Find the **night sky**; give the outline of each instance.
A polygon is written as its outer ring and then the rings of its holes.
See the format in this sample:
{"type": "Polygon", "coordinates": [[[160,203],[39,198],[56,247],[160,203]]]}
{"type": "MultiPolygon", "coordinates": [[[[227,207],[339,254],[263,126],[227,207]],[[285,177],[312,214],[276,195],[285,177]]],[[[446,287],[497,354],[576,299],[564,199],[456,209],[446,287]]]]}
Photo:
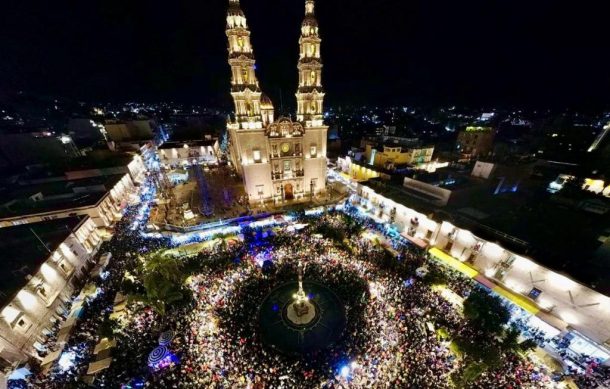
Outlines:
{"type": "MultiPolygon", "coordinates": [[[[497,105],[603,107],[610,105],[610,33],[607,27],[607,13],[578,2],[561,2],[549,0],[497,0],[475,1],[434,0],[318,0],[316,10],[321,29],[325,87],[330,104],[387,104],[396,103],[497,105]]],[[[150,101],[173,100],[229,107],[229,68],[226,62],[225,16],[228,0],[167,1],[111,0],[36,2],[22,0],[5,2],[0,13],[0,92],[19,90],[91,100],[125,101],[131,99],[150,101]]],[[[279,108],[281,90],[285,106],[293,106],[297,79],[298,34],[304,11],[304,0],[241,0],[251,29],[260,83],[279,108]]]]}

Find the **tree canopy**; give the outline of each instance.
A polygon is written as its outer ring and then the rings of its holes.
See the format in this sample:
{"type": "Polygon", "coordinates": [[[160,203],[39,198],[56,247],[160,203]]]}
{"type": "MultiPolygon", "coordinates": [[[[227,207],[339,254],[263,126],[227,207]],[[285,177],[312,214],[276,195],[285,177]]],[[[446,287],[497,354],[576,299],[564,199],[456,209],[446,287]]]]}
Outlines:
{"type": "Polygon", "coordinates": [[[508,310],[502,303],[501,299],[498,297],[479,289],[473,289],[470,295],[464,302],[464,314],[473,326],[486,332],[497,334],[502,332],[505,324],[507,324],[510,318],[510,314],[508,310]]]}

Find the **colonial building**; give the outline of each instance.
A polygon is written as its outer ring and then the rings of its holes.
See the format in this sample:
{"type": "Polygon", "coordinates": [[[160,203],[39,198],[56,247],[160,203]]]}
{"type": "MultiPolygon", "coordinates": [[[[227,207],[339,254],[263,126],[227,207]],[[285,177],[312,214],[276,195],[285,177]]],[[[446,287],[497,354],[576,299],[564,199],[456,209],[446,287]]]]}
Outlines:
{"type": "Polygon", "coordinates": [[[185,167],[183,166],[197,165],[216,164],[218,160],[219,144],[216,138],[210,137],[206,139],[186,141],[166,142],[161,145],[157,148],[158,159],[162,167],[166,168],[185,167]]]}
{"type": "Polygon", "coordinates": [[[89,216],[97,227],[103,228],[112,226],[114,222],[121,219],[123,210],[128,204],[136,200],[136,183],[140,183],[144,180],[146,169],[140,156],[136,155],[116,162],[115,166],[66,171],[62,176],[47,176],[40,178],[22,177],[0,191],[0,228],[83,215],[89,216]]]}
{"type": "MultiPolygon", "coordinates": [[[[42,356],[48,351],[47,340],[57,335],[58,324],[66,318],[70,301],[80,279],[84,279],[87,267],[92,265],[89,260],[99,248],[101,240],[93,220],[87,216],[75,216],[66,218],[0,229],[0,249],[3,253],[0,265],[0,364],[11,364],[20,362],[32,357],[42,360],[42,356]]],[[[62,341],[57,337],[57,342],[62,341]]]]}
{"type": "Polygon", "coordinates": [[[297,101],[296,121],[286,117],[275,119],[273,105],[270,99],[261,92],[255,73],[255,60],[246,19],[238,0],[231,0],[227,17],[227,29],[229,60],[232,75],[231,92],[235,106],[235,115],[227,124],[230,137],[230,147],[231,161],[243,179],[250,202],[265,201],[307,200],[326,189],[326,164],[327,128],[323,123],[323,92],[321,78],[320,38],[314,12],[314,0],[305,0],[305,17],[301,27],[300,56],[298,65],[299,85],[296,95],[297,101]]]}
{"type": "Polygon", "coordinates": [[[468,160],[488,156],[493,150],[493,142],[495,134],[494,128],[490,127],[485,127],[469,126],[458,134],[457,145],[457,149],[460,154],[462,159],[468,160]]]}

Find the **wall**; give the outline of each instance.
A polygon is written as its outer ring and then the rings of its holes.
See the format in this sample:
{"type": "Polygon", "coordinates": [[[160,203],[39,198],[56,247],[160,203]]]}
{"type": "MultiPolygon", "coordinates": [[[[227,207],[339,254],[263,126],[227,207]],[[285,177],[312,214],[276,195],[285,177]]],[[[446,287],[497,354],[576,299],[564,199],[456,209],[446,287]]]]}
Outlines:
{"type": "Polygon", "coordinates": [[[75,277],[82,277],[84,268],[92,254],[98,249],[101,241],[91,219],[87,218],[81,222],[56,250],[50,254],[37,272],[33,274],[31,279],[16,295],[8,304],[0,308],[0,348],[3,358],[10,358],[8,362],[20,362],[31,357],[40,358],[33,347],[35,341],[43,345],[46,338],[44,332],[52,330],[51,320],[62,320],[60,313],[65,312],[67,307],[66,302],[70,299],[74,289],[72,282],[75,277]]]}
{"type": "Polygon", "coordinates": [[[455,226],[448,222],[438,223],[415,211],[381,196],[366,186],[358,184],[357,204],[370,211],[375,218],[388,222],[391,218],[392,210],[396,209],[393,222],[400,231],[428,242],[432,246],[445,252],[460,261],[468,264],[494,282],[508,288],[540,308],[540,318],[553,326],[575,330],[591,339],[599,345],[610,346],[610,298],[587,287],[563,275],[546,268],[523,256],[510,252],[496,243],[483,240],[467,230],[455,226]],[[542,291],[537,299],[532,299],[527,296],[534,287],[542,291]],[[414,227],[410,220],[418,217],[419,225],[414,227]]]}
{"type": "Polygon", "coordinates": [[[493,173],[495,169],[495,164],[491,163],[481,162],[483,161],[477,161],[474,166],[471,175],[475,177],[478,177],[488,179],[493,173]]]}
{"type": "Polygon", "coordinates": [[[88,215],[98,227],[108,227],[121,218],[121,206],[127,202],[130,196],[136,189],[129,174],[126,174],[114,187],[109,190],[107,194],[94,205],[74,208],[69,208],[35,214],[12,217],[0,219],[0,228],[23,224],[28,224],[46,220],[58,219],[60,218],[79,215],[88,215]]]}
{"type": "Polygon", "coordinates": [[[451,191],[447,189],[442,188],[420,181],[406,177],[405,178],[403,184],[404,187],[410,190],[410,194],[417,197],[417,193],[421,194],[420,200],[421,199],[436,205],[443,206],[447,204],[451,195],[451,191]]]}

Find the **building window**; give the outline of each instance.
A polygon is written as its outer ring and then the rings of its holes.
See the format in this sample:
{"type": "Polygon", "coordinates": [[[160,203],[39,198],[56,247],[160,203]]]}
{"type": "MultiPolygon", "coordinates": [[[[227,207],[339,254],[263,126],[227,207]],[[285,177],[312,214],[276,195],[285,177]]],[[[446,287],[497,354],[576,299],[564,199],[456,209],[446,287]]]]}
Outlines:
{"type": "Polygon", "coordinates": [[[264,185],[257,185],[256,187],[258,195],[262,197],[264,193],[264,185]]]}
{"type": "Polygon", "coordinates": [[[38,292],[45,300],[48,296],[47,295],[47,292],[44,286],[42,286],[42,285],[38,287],[38,292]]]}
{"type": "Polygon", "coordinates": [[[66,274],[68,274],[70,272],[70,268],[66,265],[64,261],[63,261],[59,263],[59,265],[60,269],[66,274]]]}
{"type": "Polygon", "coordinates": [[[534,288],[530,289],[532,290],[528,293],[528,296],[534,300],[535,300],[539,297],[542,292],[540,289],[534,287],[534,288]]]}
{"type": "Polygon", "coordinates": [[[284,172],[290,171],[291,169],[291,161],[287,160],[286,161],[285,159],[283,168],[284,172]]]}
{"type": "Polygon", "coordinates": [[[254,150],[253,151],[253,158],[254,162],[261,162],[261,151],[257,149],[256,149],[254,150]]]}
{"type": "Polygon", "coordinates": [[[317,146],[315,145],[311,145],[310,148],[310,156],[312,157],[316,157],[317,155],[317,146]]]}

